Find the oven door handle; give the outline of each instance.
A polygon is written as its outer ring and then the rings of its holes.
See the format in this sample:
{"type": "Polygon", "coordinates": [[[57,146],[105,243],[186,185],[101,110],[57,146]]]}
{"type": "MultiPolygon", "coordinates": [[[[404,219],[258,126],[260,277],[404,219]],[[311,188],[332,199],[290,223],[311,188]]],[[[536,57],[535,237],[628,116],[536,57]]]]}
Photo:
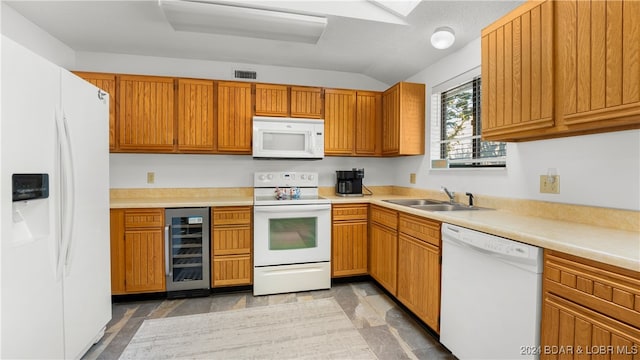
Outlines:
{"type": "Polygon", "coordinates": [[[309,211],[325,211],[331,209],[331,204],[320,204],[318,205],[285,205],[263,206],[254,206],[254,213],[277,213],[309,211]]]}

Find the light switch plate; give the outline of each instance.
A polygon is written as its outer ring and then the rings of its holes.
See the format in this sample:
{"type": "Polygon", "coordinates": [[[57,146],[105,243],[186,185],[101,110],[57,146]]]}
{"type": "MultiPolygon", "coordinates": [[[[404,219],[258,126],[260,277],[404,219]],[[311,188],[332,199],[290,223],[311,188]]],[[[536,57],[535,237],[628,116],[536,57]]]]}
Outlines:
{"type": "Polygon", "coordinates": [[[415,184],[416,182],[416,174],[414,173],[410,173],[410,184],[415,184]]]}
{"type": "Polygon", "coordinates": [[[155,180],[155,173],[153,172],[147,172],[147,184],[154,184],[155,180]]]}
{"type": "Polygon", "coordinates": [[[560,192],[559,175],[551,175],[553,176],[545,175],[540,175],[540,193],[544,193],[559,194],[560,192]]]}

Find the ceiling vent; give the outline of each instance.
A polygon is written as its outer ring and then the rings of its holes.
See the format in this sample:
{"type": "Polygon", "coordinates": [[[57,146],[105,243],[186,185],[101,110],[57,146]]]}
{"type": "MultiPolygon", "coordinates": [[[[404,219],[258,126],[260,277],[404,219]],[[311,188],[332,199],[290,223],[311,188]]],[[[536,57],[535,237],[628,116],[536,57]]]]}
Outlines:
{"type": "Polygon", "coordinates": [[[234,77],[237,79],[257,79],[257,72],[255,71],[235,70],[234,73],[234,77]]]}

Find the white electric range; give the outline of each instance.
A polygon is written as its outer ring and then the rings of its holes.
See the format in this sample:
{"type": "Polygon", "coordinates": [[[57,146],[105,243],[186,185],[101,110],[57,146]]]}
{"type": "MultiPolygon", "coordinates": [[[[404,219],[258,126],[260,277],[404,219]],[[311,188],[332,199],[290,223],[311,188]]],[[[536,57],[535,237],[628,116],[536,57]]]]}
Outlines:
{"type": "Polygon", "coordinates": [[[329,200],[318,196],[318,174],[313,172],[256,172],[254,178],[254,295],[261,295],[322,289],[328,289],[331,285],[331,205],[329,200]]]}

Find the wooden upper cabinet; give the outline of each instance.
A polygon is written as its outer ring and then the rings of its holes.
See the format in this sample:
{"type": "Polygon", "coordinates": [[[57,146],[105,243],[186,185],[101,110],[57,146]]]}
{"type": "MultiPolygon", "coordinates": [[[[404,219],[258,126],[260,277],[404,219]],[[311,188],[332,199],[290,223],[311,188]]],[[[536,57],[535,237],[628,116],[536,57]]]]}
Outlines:
{"type": "Polygon", "coordinates": [[[640,21],[640,2],[632,0],[609,0],[589,1],[575,0],[547,1],[528,1],[482,31],[482,137],[489,140],[529,140],[635,128],[640,128],[640,21]]]}
{"type": "Polygon", "coordinates": [[[264,116],[274,116],[285,117],[289,115],[289,89],[287,85],[264,84],[255,84],[255,115],[264,116]]]}
{"type": "Polygon", "coordinates": [[[632,0],[582,1],[556,1],[557,22],[556,40],[558,55],[557,68],[559,92],[556,98],[558,102],[558,112],[562,118],[562,124],[567,126],[572,130],[584,130],[631,125],[640,126],[640,2],[632,0]]]}
{"type": "Polygon", "coordinates": [[[323,97],[322,88],[316,87],[308,87],[292,86],[290,89],[291,94],[290,109],[290,117],[311,118],[317,118],[319,119],[323,117],[323,97]]]}
{"type": "Polygon", "coordinates": [[[383,117],[382,150],[382,155],[419,155],[424,154],[425,140],[425,84],[401,82],[395,85],[383,93],[383,117]]]}
{"type": "Polygon", "coordinates": [[[177,95],[178,101],[178,114],[177,119],[178,127],[177,150],[181,152],[213,152],[215,148],[214,105],[214,81],[205,80],[179,79],[177,95]]]}
{"type": "Polygon", "coordinates": [[[73,72],[78,76],[109,94],[109,148],[111,151],[116,149],[116,105],[117,101],[116,92],[116,78],[115,74],[111,74],[88,72],[73,72]]]}
{"type": "Polygon", "coordinates": [[[356,91],[352,90],[329,89],[325,89],[325,107],[324,111],[325,133],[325,155],[352,155],[354,152],[354,139],[356,108],[356,91]]]}
{"type": "Polygon", "coordinates": [[[217,146],[219,154],[220,153],[251,154],[252,124],[252,110],[251,83],[239,82],[217,82],[216,99],[217,97],[217,146]]]}
{"type": "Polygon", "coordinates": [[[553,62],[554,7],[552,0],[542,2],[530,1],[525,3],[500,20],[482,30],[482,134],[484,139],[515,139],[528,136],[532,130],[548,129],[554,127],[553,108],[554,81],[553,62]]]}
{"type": "Polygon", "coordinates": [[[119,98],[118,135],[119,149],[127,151],[162,152],[171,152],[174,148],[174,79],[164,77],[121,75],[117,77],[119,98]]]}
{"type": "Polygon", "coordinates": [[[381,155],[382,114],[382,92],[357,91],[356,98],[355,144],[355,155],[381,155]]]}

